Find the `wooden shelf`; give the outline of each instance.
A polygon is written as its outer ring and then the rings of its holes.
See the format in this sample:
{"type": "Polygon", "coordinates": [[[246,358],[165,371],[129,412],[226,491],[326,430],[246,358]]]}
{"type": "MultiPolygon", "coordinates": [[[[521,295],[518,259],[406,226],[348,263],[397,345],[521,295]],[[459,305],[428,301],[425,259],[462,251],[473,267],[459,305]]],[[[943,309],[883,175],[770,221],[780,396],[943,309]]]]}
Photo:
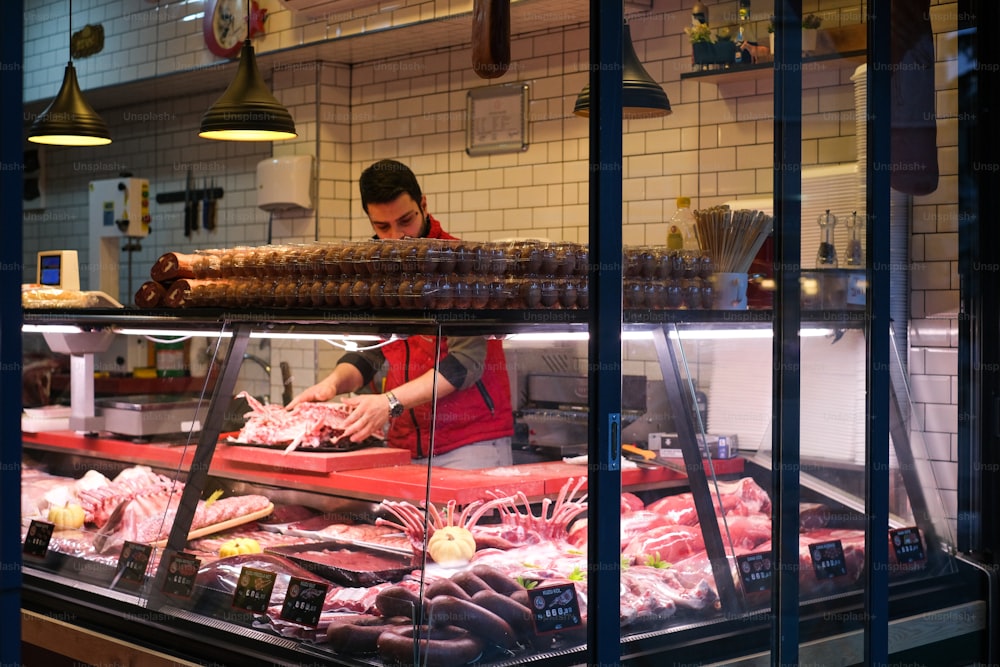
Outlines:
{"type": "MultiPolygon", "coordinates": [[[[728,83],[763,79],[773,76],[776,63],[772,60],[767,62],[745,65],[734,66],[728,69],[705,71],[694,71],[680,74],[681,80],[696,80],[708,83],[728,83]]],[[[866,49],[850,51],[829,53],[803,58],[801,64],[804,76],[812,72],[824,72],[864,63],[867,57],[866,49]]]]}

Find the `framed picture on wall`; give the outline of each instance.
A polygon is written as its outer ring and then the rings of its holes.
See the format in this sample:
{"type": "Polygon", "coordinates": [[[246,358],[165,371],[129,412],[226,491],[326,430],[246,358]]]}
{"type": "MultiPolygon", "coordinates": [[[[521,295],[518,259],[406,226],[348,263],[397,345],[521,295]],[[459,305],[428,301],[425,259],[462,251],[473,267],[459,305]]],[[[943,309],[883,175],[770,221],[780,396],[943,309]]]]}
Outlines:
{"type": "Polygon", "coordinates": [[[467,155],[474,156],[526,151],[528,147],[528,118],[529,88],[528,84],[508,84],[471,89],[467,95],[467,120],[466,124],[467,146],[467,155]]]}
{"type": "Polygon", "coordinates": [[[36,145],[32,145],[24,148],[23,157],[23,211],[45,209],[44,149],[36,145]]]}

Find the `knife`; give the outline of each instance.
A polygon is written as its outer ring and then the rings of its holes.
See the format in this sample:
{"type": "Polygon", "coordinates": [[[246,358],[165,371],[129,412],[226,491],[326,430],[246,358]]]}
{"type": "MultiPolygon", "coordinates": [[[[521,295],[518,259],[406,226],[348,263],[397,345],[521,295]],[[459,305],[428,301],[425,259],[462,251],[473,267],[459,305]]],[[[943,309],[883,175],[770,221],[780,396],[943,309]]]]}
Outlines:
{"type": "Polygon", "coordinates": [[[193,223],[192,216],[192,210],[191,206],[192,200],[192,174],[190,168],[187,173],[187,174],[184,204],[184,237],[190,237],[193,223]]]}
{"type": "Polygon", "coordinates": [[[214,196],[214,177],[210,188],[207,177],[204,181],[203,206],[203,228],[210,231],[215,229],[216,208],[216,204],[214,196]]]}
{"type": "Polygon", "coordinates": [[[643,465],[664,467],[683,474],[687,473],[685,466],[681,463],[662,458],[652,451],[629,444],[622,444],[623,456],[627,459],[643,465]]]}
{"type": "Polygon", "coordinates": [[[280,364],[280,368],[282,384],[282,397],[283,405],[286,406],[293,400],[292,378],[289,363],[283,360],[280,364]]]}

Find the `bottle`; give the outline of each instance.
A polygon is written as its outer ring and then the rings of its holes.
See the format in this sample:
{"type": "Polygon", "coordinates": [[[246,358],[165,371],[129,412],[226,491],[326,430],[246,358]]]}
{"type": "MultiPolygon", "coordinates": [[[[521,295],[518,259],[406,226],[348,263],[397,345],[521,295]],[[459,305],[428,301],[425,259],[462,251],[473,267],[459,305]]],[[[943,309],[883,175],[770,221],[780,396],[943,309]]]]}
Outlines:
{"type": "Polygon", "coordinates": [[[699,246],[695,232],[695,217],[690,208],[690,197],[677,197],[676,202],[677,209],[668,223],[666,242],[667,247],[674,250],[697,251],[699,246]]]}

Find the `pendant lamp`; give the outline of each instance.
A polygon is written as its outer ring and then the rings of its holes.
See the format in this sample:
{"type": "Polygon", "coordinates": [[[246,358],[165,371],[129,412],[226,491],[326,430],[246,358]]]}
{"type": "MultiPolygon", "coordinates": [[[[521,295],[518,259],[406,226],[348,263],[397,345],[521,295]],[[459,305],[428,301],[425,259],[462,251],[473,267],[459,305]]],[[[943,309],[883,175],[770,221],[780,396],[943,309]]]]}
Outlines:
{"type": "MultiPolygon", "coordinates": [[[[41,144],[69,146],[90,146],[105,145],[111,143],[110,133],[104,121],[83,97],[71,58],[67,64],[62,85],[55,98],[35,120],[30,127],[28,141],[41,144]]],[[[72,39],[72,0],[70,0],[69,9],[70,36],[72,39]]]]}
{"type": "Polygon", "coordinates": [[[290,139],[297,136],[294,122],[289,112],[274,96],[267,87],[257,67],[254,50],[249,37],[249,12],[251,3],[247,0],[247,14],[248,34],[243,44],[235,78],[223,94],[202,117],[199,136],[209,139],[239,141],[277,141],[290,139]]]}
{"type": "MultiPolygon", "coordinates": [[[[670,103],[665,92],[646,71],[635,52],[631,39],[629,26],[627,21],[624,26],[623,43],[623,77],[622,106],[623,118],[647,118],[663,116],[671,113],[670,103]]],[[[589,117],[590,89],[588,83],[578,95],[573,112],[578,116],[589,117]]]]}

